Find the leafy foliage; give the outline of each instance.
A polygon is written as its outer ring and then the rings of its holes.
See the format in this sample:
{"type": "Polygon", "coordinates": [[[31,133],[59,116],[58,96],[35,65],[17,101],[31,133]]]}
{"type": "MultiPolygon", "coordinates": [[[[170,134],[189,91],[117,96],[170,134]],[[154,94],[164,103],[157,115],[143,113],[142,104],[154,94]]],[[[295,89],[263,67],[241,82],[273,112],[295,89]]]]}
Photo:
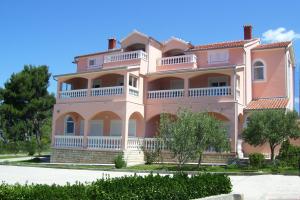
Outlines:
{"type": "Polygon", "coordinates": [[[218,152],[224,151],[229,149],[229,144],[226,130],[223,125],[221,121],[218,120],[206,113],[194,113],[188,110],[184,109],[177,112],[177,119],[167,114],[162,114],[160,120],[160,126],[159,128],[160,136],[170,149],[170,150],[178,160],[179,168],[189,159],[194,159],[198,156],[199,164],[200,166],[203,152],[211,148],[218,152]]]}
{"type": "Polygon", "coordinates": [[[114,160],[115,167],[118,169],[125,167],[126,167],[127,164],[125,160],[124,159],[123,154],[119,154],[114,160]]]}
{"type": "Polygon", "coordinates": [[[45,200],[76,199],[83,199],[81,200],[94,199],[108,200],[117,199],[147,199],[151,200],[162,199],[194,199],[214,195],[230,193],[232,186],[228,176],[220,174],[206,174],[196,175],[189,178],[186,174],[178,174],[173,177],[168,176],[150,175],[143,177],[139,176],[125,177],[110,179],[102,179],[87,185],[78,183],[73,185],[67,185],[63,186],[55,185],[50,186],[46,185],[27,185],[23,186],[19,185],[10,185],[4,184],[0,185],[0,199],[7,200],[21,199],[26,200],[45,200]]]}
{"type": "Polygon", "coordinates": [[[25,65],[23,70],[20,72],[12,75],[9,80],[5,83],[4,88],[0,88],[0,109],[1,127],[4,133],[5,139],[9,141],[30,141],[32,136],[36,139],[37,147],[41,149],[41,142],[43,134],[43,127],[51,116],[51,111],[55,101],[54,96],[49,94],[47,90],[49,83],[49,79],[51,75],[48,71],[48,66],[39,66],[37,67],[29,65],[25,65]]]}
{"type": "Polygon", "coordinates": [[[283,166],[284,165],[291,167],[295,167],[296,168],[300,166],[300,147],[294,146],[290,144],[289,140],[287,140],[282,143],[281,148],[279,152],[278,158],[283,166]]]}
{"type": "Polygon", "coordinates": [[[258,169],[263,167],[265,159],[263,154],[259,153],[253,153],[249,155],[250,166],[254,168],[257,168],[258,169]]]}
{"type": "Polygon", "coordinates": [[[243,139],[250,144],[256,146],[262,145],[268,143],[270,147],[271,153],[271,160],[274,160],[274,152],[275,148],[279,145],[285,140],[289,138],[296,138],[300,137],[300,132],[297,120],[298,116],[296,112],[290,112],[285,113],[285,111],[281,110],[267,110],[263,111],[258,111],[251,114],[249,122],[246,129],[243,132],[243,139]]]}

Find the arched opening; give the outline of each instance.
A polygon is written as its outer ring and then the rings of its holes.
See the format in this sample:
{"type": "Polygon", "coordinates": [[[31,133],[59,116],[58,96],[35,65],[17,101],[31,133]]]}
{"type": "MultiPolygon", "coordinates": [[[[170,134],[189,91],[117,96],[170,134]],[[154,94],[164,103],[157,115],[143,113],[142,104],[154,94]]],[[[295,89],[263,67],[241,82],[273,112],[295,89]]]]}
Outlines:
{"type": "Polygon", "coordinates": [[[110,87],[123,86],[124,84],[124,76],[119,74],[107,74],[98,77],[94,79],[93,78],[92,84],[92,88],[110,87]]]}
{"type": "Polygon", "coordinates": [[[258,60],[259,61],[254,62],[253,67],[253,80],[257,81],[261,81],[265,79],[265,65],[262,61],[258,60]]]}
{"type": "Polygon", "coordinates": [[[128,132],[128,136],[131,137],[144,137],[145,127],[144,119],[142,115],[138,112],[133,112],[135,113],[132,113],[129,119],[128,132]]]}
{"type": "Polygon", "coordinates": [[[72,78],[65,81],[61,83],[61,91],[78,90],[83,89],[87,89],[88,85],[88,79],[79,77],[75,77],[77,78],[72,78]]]}
{"type": "Polygon", "coordinates": [[[84,134],[84,118],[79,114],[75,112],[72,112],[61,115],[56,121],[55,126],[56,133],[55,131],[56,136],[57,135],[64,135],[83,136],[84,134]]]}
{"type": "Polygon", "coordinates": [[[145,44],[139,43],[134,43],[136,44],[132,44],[128,46],[124,49],[126,52],[132,51],[136,51],[141,50],[145,52],[146,48],[145,44]]]}
{"type": "Polygon", "coordinates": [[[174,77],[166,77],[158,79],[152,81],[148,83],[148,89],[149,91],[162,90],[169,90],[184,89],[184,80],[180,78],[174,77]]]}
{"type": "Polygon", "coordinates": [[[121,136],[122,134],[122,121],[120,117],[115,113],[110,111],[102,111],[104,112],[97,113],[89,122],[89,131],[88,135],[91,136],[121,136]]]}
{"type": "MultiPolygon", "coordinates": [[[[145,137],[154,137],[159,135],[159,130],[160,118],[161,114],[158,114],[156,115],[151,118],[146,122],[146,126],[145,137]]],[[[172,119],[176,119],[176,115],[169,113],[165,113],[168,114],[172,119]]]]}
{"type": "Polygon", "coordinates": [[[209,73],[205,74],[202,74],[189,79],[189,88],[198,88],[215,87],[221,87],[230,86],[231,82],[231,78],[229,75],[217,73],[209,73]]]}
{"type": "Polygon", "coordinates": [[[180,49],[173,49],[169,50],[163,53],[163,57],[169,57],[178,56],[185,55],[184,52],[184,50],[180,49]]]}

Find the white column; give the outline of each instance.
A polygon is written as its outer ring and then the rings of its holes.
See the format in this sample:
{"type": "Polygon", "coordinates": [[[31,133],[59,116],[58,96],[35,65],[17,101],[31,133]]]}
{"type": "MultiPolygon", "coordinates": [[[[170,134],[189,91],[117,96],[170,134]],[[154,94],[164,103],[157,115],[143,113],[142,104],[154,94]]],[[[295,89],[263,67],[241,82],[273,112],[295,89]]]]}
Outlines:
{"type": "Polygon", "coordinates": [[[129,73],[126,72],[124,75],[124,91],[125,97],[127,100],[127,97],[129,93],[129,73]]]}
{"type": "Polygon", "coordinates": [[[187,97],[188,97],[189,83],[189,77],[185,77],[184,80],[184,96],[187,97]]]}
{"type": "Polygon", "coordinates": [[[90,129],[89,120],[85,119],[84,122],[84,135],[83,144],[83,148],[87,148],[88,141],[89,129],[90,129]]]}
{"type": "Polygon", "coordinates": [[[127,114],[127,108],[124,109],[126,109],[124,114],[122,118],[122,150],[126,150],[127,148],[128,136],[129,120],[129,116],[127,114]]]}

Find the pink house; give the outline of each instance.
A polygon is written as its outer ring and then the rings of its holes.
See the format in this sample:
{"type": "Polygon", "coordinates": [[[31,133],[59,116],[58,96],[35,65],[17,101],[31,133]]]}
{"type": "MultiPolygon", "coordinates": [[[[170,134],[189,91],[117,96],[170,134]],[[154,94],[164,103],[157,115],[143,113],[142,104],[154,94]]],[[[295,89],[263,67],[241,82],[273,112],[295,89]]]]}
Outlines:
{"type": "MultiPolygon", "coordinates": [[[[223,153],[222,156],[237,156],[241,157],[256,151],[269,154],[268,146],[255,148],[243,142],[241,138],[241,133],[249,114],[252,110],[271,109],[285,109],[292,110],[294,106],[294,55],[292,42],[282,42],[270,44],[261,44],[260,39],[252,37],[252,26],[244,26],[244,40],[222,42],[203,45],[195,45],[178,38],[172,37],[166,41],[162,42],[137,31],[134,31],[121,40],[118,49],[116,39],[112,38],[108,40],[108,50],[91,54],[76,56],[74,62],[77,66],[77,72],[68,74],[56,75],[57,85],[57,98],[53,113],[52,138],[52,162],[112,163],[114,158],[117,154],[122,153],[129,164],[143,163],[143,153],[140,149],[141,145],[148,149],[152,149],[161,144],[155,139],[160,113],[169,113],[175,115],[178,109],[185,107],[195,112],[208,112],[225,123],[228,128],[228,135],[231,145],[231,153],[223,153]]],[[[207,157],[213,156],[217,157],[221,155],[213,152],[206,152],[207,157]]]]}

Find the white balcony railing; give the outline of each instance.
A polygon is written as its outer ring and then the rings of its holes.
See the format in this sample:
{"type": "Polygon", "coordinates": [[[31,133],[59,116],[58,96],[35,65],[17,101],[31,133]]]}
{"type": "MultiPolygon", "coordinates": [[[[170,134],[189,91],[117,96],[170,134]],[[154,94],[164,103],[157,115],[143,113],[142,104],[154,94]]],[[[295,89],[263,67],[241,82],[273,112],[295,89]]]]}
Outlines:
{"type": "Polygon", "coordinates": [[[88,136],[88,140],[87,147],[89,149],[103,149],[116,150],[120,150],[122,145],[122,138],[118,136],[88,136]]]}
{"type": "Polygon", "coordinates": [[[117,86],[113,87],[109,87],[93,88],[91,90],[91,96],[106,96],[119,95],[123,94],[124,88],[124,86],[117,86]]]}
{"type": "Polygon", "coordinates": [[[229,86],[225,86],[227,87],[215,87],[197,88],[193,88],[189,89],[189,96],[192,97],[209,96],[226,96],[231,95],[231,87],[229,86]]]}
{"type": "Polygon", "coordinates": [[[160,90],[152,91],[148,91],[148,97],[149,99],[153,99],[170,98],[174,98],[183,97],[184,95],[184,89],[176,89],[172,90],[160,90]]]}
{"type": "Polygon", "coordinates": [[[76,148],[82,148],[83,146],[83,136],[71,136],[61,135],[57,135],[56,134],[54,143],[55,147],[59,147],[76,148]]]}
{"type": "Polygon", "coordinates": [[[110,55],[106,55],[104,58],[104,63],[118,62],[123,61],[138,59],[142,59],[146,61],[148,60],[148,56],[147,53],[141,50],[137,50],[139,51],[123,52],[115,53],[110,55]]]}
{"type": "Polygon", "coordinates": [[[143,147],[146,150],[154,150],[159,148],[160,149],[167,149],[163,141],[159,140],[156,138],[147,138],[131,137],[133,138],[128,138],[127,147],[129,149],[137,150],[141,150],[143,147]]]}
{"type": "Polygon", "coordinates": [[[89,90],[85,89],[81,89],[79,90],[60,91],[59,94],[59,98],[64,99],[71,98],[86,97],[87,95],[87,91],[89,90]]]}
{"type": "Polygon", "coordinates": [[[144,138],[133,137],[129,137],[128,139],[127,146],[128,149],[139,150],[141,150],[143,148],[144,138]]]}
{"type": "Polygon", "coordinates": [[[137,88],[130,86],[129,87],[129,94],[135,96],[139,96],[139,90],[137,88]]]}
{"type": "Polygon", "coordinates": [[[157,60],[157,66],[174,65],[178,64],[191,63],[196,63],[197,58],[196,55],[192,54],[188,55],[177,56],[161,58],[157,60]]]}

